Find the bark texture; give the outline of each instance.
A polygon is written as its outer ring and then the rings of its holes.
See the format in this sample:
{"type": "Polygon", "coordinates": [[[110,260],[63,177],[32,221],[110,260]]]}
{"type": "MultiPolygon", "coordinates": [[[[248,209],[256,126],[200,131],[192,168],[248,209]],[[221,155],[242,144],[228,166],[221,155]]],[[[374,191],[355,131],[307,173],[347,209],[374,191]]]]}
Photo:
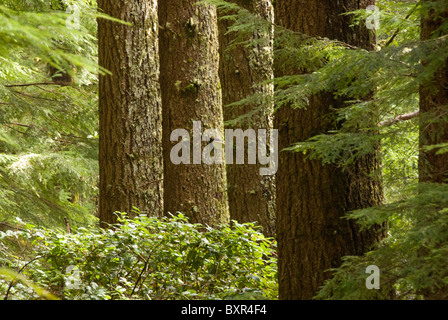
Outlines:
{"type": "MultiPolygon", "coordinates": [[[[236,33],[227,33],[229,27],[232,23],[222,18],[219,22],[220,36],[220,76],[223,94],[224,116],[224,121],[233,120],[241,116],[250,114],[235,124],[226,125],[226,129],[254,129],[257,133],[257,129],[265,129],[269,130],[273,128],[273,85],[261,83],[273,79],[273,26],[267,26],[254,34],[245,36],[246,41],[256,40],[258,44],[248,47],[241,45],[232,46],[232,42],[236,40],[236,33]],[[263,95],[263,102],[234,107],[226,107],[227,105],[255,94],[263,95]]],[[[267,236],[275,236],[275,176],[261,176],[259,170],[260,164],[248,164],[246,153],[244,165],[227,164],[228,189],[230,218],[242,222],[255,222],[262,227],[263,233],[267,236]]],[[[273,8],[270,0],[233,0],[232,2],[273,24],[273,8]]]]}
{"type": "MultiPolygon", "coordinates": [[[[435,73],[433,78],[427,86],[422,86],[420,90],[420,115],[422,119],[420,133],[420,149],[419,178],[421,182],[425,182],[446,183],[448,176],[448,153],[440,154],[436,154],[438,150],[428,151],[423,150],[424,146],[434,145],[444,143],[448,143],[448,119],[447,115],[448,109],[448,66],[435,73]]],[[[448,19],[448,12],[445,12],[440,19],[436,19],[432,13],[429,17],[423,19],[421,25],[421,40],[425,41],[433,37],[442,36],[433,33],[441,26],[443,19],[448,19]]]]}
{"type": "Polygon", "coordinates": [[[129,1],[120,1],[98,0],[98,6],[101,11],[113,17],[132,23],[132,26],[99,19],[98,24],[99,54],[99,64],[110,71],[112,75],[100,76],[99,87],[100,137],[99,155],[100,167],[100,188],[99,215],[102,225],[115,222],[114,211],[131,213],[133,207],[140,209],[142,213],[160,217],[163,213],[163,188],[162,184],[163,174],[162,145],[162,117],[159,76],[158,27],[157,0],[129,1]]]}
{"type": "MultiPolygon", "coordinates": [[[[280,152],[277,178],[277,229],[279,260],[279,289],[280,299],[312,299],[331,273],[325,270],[340,266],[342,256],[363,254],[383,235],[380,228],[363,231],[353,222],[342,218],[348,211],[378,205],[382,199],[382,191],[379,181],[370,176],[378,169],[378,160],[376,155],[369,155],[345,171],[333,165],[324,165],[318,160],[308,160],[300,153],[280,152]]],[[[338,40],[367,49],[373,49],[374,35],[364,28],[350,28],[350,17],[341,15],[342,13],[365,8],[371,1],[284,0],[275,2],[275,20],[277,25],[311,36],[325,37],[338,40]]],[[[307,110],[282,107],[276,112],[275,125],[279,130],[279,151],[299,141],[305,141],[315,135],[337,129],[332,111],[342,105],[342,101],[335,100],[330,92],[310,98],[307,110]]],[[[291,70],[282,70],[282,65],[276,61],[275,68],[276,77],[289,74],[291,70]]]]}
{"type": "MultiPolygon", "coordinates": [[[[229,221],[228,200],[226,189],[226,175],[225,164],[192,164],[173,164],[170,159],[171,148],[178,142],[170,142],[170,135],[174,129],[185,129],[189,131],[192,140],[193,121],[202,121],[202,130],[211,129],[217,129],[224,135],[221,91],[219,77],[218,27],[216,7],[205,5],[195,5],[199,1],[189,0],[160,1],[159,12],[161,29],[160,36],[161,64],[161,80],[164,130],[163,134],[165,166],[164,184],[165,188],[165,211],[172,213],[181,212],[190,218],[190,222],[205,223],[212,226],[229,221]]],[[[203,142],[202,147],[209,143],[203,142]]]]}
{"type": "MultiPolygon", "coordinates": [[[[438,149],[429,151],[424,148],[433,145],[448,143],[448,60],[445,65],[441,70],[436,72],[430,82],[426,85],[422,85],[420,89],[420,138],[419,145],[420,149],[419,160],[419,181],[425,183],[448,183],[448,153],[437,154],[438,149]]],[[[443,12],[437,17],[432,10],[428,16],[423,17],[421,23],[421,40],[424,41],[445,35],[435,33],[444,20],[448,19],[448,11],[443,12]]],[[[422,292],[423,296],[428,300],[437,300],[448,299],[448,287],[444,286],[433,291],[429,289],[422,292]]],[[[421,248],[420,253],[424,256],[428,254],[429,248],[421,248]]],[[[428,219],[431,215],[426,216],[422,215],[422,219],[428,219]]],[[[425,66],[427,61],[422,61],[425,66]]]]}

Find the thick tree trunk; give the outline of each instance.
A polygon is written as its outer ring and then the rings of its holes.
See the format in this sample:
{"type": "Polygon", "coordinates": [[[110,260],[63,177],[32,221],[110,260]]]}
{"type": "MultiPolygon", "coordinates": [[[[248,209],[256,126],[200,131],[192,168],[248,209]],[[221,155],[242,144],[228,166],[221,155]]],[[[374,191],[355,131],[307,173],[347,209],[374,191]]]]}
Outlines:
{"type": "MultiPolygon", "coordinates": [[[[174,129],[186,129],[193,136],[193,121],[201,121],[202,130],[215,129],[224,134],[221,90],[219,79],[219,63],[217,13],[215,6],[197,5],[195,0],[182,1],[178,0],[169,1],[161,1],[159,11],[161,29],[160,38],[161,62],[161,79],[164,131],[163,135],[165,167],[164,183],[165,187],[165,211],[173,214],[181,212],[190,218],[191,222],[208,224],[212,226],[229,221],[225,164],[194,164],[193,154],[190,158],[190,164],[174,164],[171,160],[171,149],[178,141],[170,142],[170,136],[174,129]]],[[[202,143],[202,148],[209,143],[207,141],[202,143]]],[[[191,146],[191,153],[195,152],[191,146]]]]}
{"type": "MultiPolygon", "coordinates": [[[[424,148],[433,145],[448,143],[448,67],[444,65],[443,69],[436,72],[428,85],[423,85],[420,89],[420,133],[419,176],[419,181],[423,183],[447,183],[448,179],[448,153],[437,154],[438,149],[429,151],[424,148]]],[[[423,17],[421,24],[421,40],[425,41],[435,37],[443,36],[443,34],[433,34],[441,25],[444,20],[448,19],[448,11],[446,11],[436,18],[434,12],[430,12],[429,17],[423,17]]],[[[422,292],[426,300],[433,300],[448,299],[448,287],[445,286],[432,291],[428,289],[422,292]]],[[[421,253],[423,255],[427,254],[427,248],[422,248],[421,253]]],[[[432,217],[423,215],[421,219],[426,219],[432,217]]],[[[425,60],[422,64],[426,65],[425,60]]]]}
{"type": "Polygon", "coordinates": [[[99,155],[100,167],[100,186],[99,215],[102,225],[116,221],[113,213],[117,211],[130,213],[135,206],[143,213],[153,216],[161,216],[163,212],[163,198],[162,121],[159,76],[158,30],[157,0],[134,1],[118,1],[98,0],[98,6],[101,11],[113,17],[132,23],[132,26],[99,19],[98,24],[99,54],[99,64],[110,71],[112,75],[100,76],[99,87],[100,137],[99,155]]]}
{"type": "MultiPolygon", "coordinates": [[[[269,27],[243,39],[246,40],[264,40],[260,44],[247,47],[240,45],[229,47],[236,37],[235,33],[226,34],[231,23],[227,20],[220,20],[219,24],[220,34],[220,75],[223,95],[224,115],[224,120],[232,120],[251,112],[251,115],[233,125],[227,125],[225,129],[254,129],[256,133],[258,129],[265,129],[269,132],[273,127],[273,84],[260,84],[273,78],[273,26],[269,27]],[[251,104],[235,107],[225,107],[231,103],[236,102],[255,94],[264,94],[264,101],[258,104],[251,104]]],[[[262,227],[263,233],[267,236],[275,236],[275,175],[261,176],[259,170],[262,165],[258,164],[248,164],[247,150],[244,165],[227,164],[227,170],[228,190],[230,215],[231,219],[241,222],[255,222],[262,227]]],[[[270,1],[258,0],[233,0],[233,2],[268,21],[273,23],[273,8],[270,1]]]]}
{"type": "MultiPolygon", "coordinates": [[[[334,165],[324,165],[318,160],[308,160],[300,153],[280,152],[277,178],[277,226],[279,261],[279,291],[280,299],[311,299],[331,274],[325,270],[339,266],[344,255],[360,255],[367,251],[383,235],[379,227],[364,232],[352,221],[341,219],[348,211],[378,205],[382,199],[382,191],[379,181],[370,176],[379,168],[376,155],[369,155],[352,166],[346,172],[334,165]]],[[[350,17],[341,15],[342,13],[365,8],[371,1],[361,1],[290,0],[276,1],[275,16],[276,24],[300,33],[338,40],[367,49],[373,49],[374,39],[372,34],[365,28],[350,28],[350,17]]],[[[279,130],[279,151],[297,142],[306,140],[317,134],[324,133],[338,128],[334,121],[334,113],[330,110],[342,106],[344,102],[335,100],[330,92],[309,98],[309,104],[306,110],[299,110],[286,107],[280,108],[276,114],[275,125],[279,130]]],[[[281,65],[276,63],[276,76],[287,75],[288,71],[282,70],[281,65]]]]}

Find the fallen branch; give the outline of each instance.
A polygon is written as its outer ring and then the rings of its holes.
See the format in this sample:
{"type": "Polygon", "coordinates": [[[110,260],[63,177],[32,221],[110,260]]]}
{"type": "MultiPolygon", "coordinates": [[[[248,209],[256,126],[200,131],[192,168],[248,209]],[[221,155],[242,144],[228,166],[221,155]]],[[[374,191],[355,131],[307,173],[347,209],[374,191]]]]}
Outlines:
{"type": "Polygon", "coordinates": [[[11,125],[25,127],[31,128],[33,126],[24,124],[16,123],[9,123],[9,125],[11,125]]]}
{"type": "Polygon", "coordinates": [[[14,87],[20,87],[35,86],[52,85],[65,86],[69,86],[69,83],[55,82],[43,82],[41,83],[33,83],[19,84],[15,84],[5,85],[3,86],[7,88],[14,87]]]}
{"type": "Polygon", "coordinates": [[[0,229],[9,230],[21,231],[25,231],[25,230],[17,226],[15,226],[7,222],[0,222],[0,229]]]}

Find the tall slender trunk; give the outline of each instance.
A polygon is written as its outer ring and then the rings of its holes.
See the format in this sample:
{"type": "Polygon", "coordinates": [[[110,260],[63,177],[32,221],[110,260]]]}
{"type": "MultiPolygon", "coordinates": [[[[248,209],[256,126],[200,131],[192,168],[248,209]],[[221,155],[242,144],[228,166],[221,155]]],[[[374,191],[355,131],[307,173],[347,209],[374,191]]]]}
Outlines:
{"type": "MultiPolygon", "coordinates": [[[[423,148],[426,146],[435,145],[443,143],[448,143],[448,122],[447,118],[448,102],[448,67],[446,67],[436,72],[430,84],[426,86],[422,86],[420,90],[420,112],[422,120],[422,124],[420,130],[420,146],[419,169],[419,181],[426,182],[445,183],[448,178],[448,153],[441,154],[437,154],[437,150],[428,151],[423,148]]],[[[421,40],[428,40],[435,36],[433,33],[440,27],[443,20],[448,18],[448,12],[445,12],[440,19],[435,19],[434,15],[422,19],[421,26],[421,40]]]]}
{"type": "MultiPolygon", "coordinates": [[[[419,158],[419,182],[424,183],[447,183],[448,179],[448,153],[437,154],[438,149],[432,150],[426,150],[428,146],[448,143],[448,61],[446,61],[446,65],[440,70],[436,72],[428,85],[422,85],[420,89],[420,115],[421,119],[420,123],[419,144],[420,151],[419,158]]],[[[435,37],[443,36],[445,34],[436,34],[435,32],[448,17],[448,11],[441,13],[437,18],[435,14],[432,10],[428,16],[422,18],[421,25],[421,40],[425,41],[435,37]]],[[[448,285],[434,290],[424,290],[423,294],[425,299],[432,300],[448,299],[448,285]]],[[[428,248],[422,248],[420,252],[423,255],[428,254],[428,248]]],[[[431,215],[426,216],[422,215],[421,219],[432,219],[431,215]]],[[[422,61],[425,66],[427,61],[422,61]]]]}
{"type": "MultiPolygon", "coordinates": [[[[171,158],[172,149],[178,141],[170,141],[171,133],[176,129],[185,129],[193,136],[193,121],[200,121],[199,130],[216,129],[223,136],[223,123],[222,100],[219,78],[218,28],[216,7],[207,5],[197,5],[195,0],[171,0],[160,2],[159,13],[161,29],[160,38],[161,62],[161,79],[164,131],[163,135],[165,168],[164,180],[165,190],[165,211],[172,213],[181,212],[190,218],[191,222],[204,223],[214,226],[229,220],[228,199],[226,188],[226,172],[224,163],[205,164],[203,160],[197,164],[192,154],[187,163],[174,164],[171,158]]],[[[204,141],[200,147],[204,148],[210,141],[204,141]]],[[[193,154],[194,140],[189,151],[193,154]]]]}
{"type": "Polygon", "coordinates": [[[99,64],[110,71],[112,75],[100,76],[99,85],[100,140],[99,151],[100,173],[99,217],[103,226],[115,222],[114,211],[131,213],[134,206],[150,216],[161,216],[163,212],[163,198],[162,121],[159,76],[158,27],[157,0],[129,1],[116,1],[98,0],[98,7],[103,12],[113,17],[132,23],[130,26],[102,19],[98,20],[99,64]]]}
{"type": "MultiPolygon", "coordinates": [[[[227,20],[220,20],[219,24],[220,34],[220,75],[223,95],[224,115],[224,120],[233,120],[239,117],[250,113],[250,117],[245,117],[233,125],[227,125],[225,129],[240,129],[244,131],[248,129],[264,129],[269,130],[273,128],[273,84],[261,84],[273,78],[273,26],[261,29],[255,34],[248,36],[243,40],[257,40],[257,44],[247,47],[243,45],[231,46],[232,41],[236,39],[235,33],[226,34],[231,23],[227,20]],[[264,95],[263,102],[235,107],[226,107],[226,105],[239,101],[254,94],[260,94],[264,95]]],[[[241,222],[257,222],[262,228],[264,234],[268,236],[275,236],[275,175],[262,176],[259,171],[261,164],[248,164],[247,152],[244,165],[227,164],[227,170],[228,190],[230,215],[231,219],[241,222]]],[[[243,0],[233,0],[232,2],[273,24],[273,8],[270,1],[258,0],[247,1],[243,0]]]]}
{"type": "MultiPolygon", "coordinates": [[[[348,211],[378,205],[382,199],[382,191],[379,181],[370,176],[380,167],[376,155],[368,155],[344,171],[335,165],[324,165],[318,160],[307,160],[303,154],[280,152],[277,178],[277,219],[279,263],[279,291],[280,299],[312,299],[323,284],[332,274],[326,270],[340,266],[342,256],[363,254],[383,235],[378,227],[364,232],[352,221],[341,219],[348,211]]],[[[276,24],[294,31],[312,36],[325,37],[338,40],[367,49],[373,49],[374,37],[366,28],[350,28],[350,17],[341,15],[342,13],[365,8],[371,1],[337,0],[333,1],[317,0],[286,0],[275,2],[275,18],[276,24]]],[[[304,141],[315,135],[338,129],[333,110],[343,105],[343,101],[337,100],[330,92],[310,97],[307,110],[282,107],[276,112],[275,125],[279,130],[279,151],[299,141],[304,141]]],[[[288,75],[288,71],[282,70],[282,65],[275,63],[276,76],[288,75]]]]}

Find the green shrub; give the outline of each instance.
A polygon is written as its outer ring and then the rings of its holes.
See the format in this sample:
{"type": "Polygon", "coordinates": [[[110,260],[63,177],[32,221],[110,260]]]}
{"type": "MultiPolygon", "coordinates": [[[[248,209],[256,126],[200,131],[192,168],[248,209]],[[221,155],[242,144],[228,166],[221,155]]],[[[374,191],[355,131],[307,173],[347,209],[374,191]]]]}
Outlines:
{"type": "MultiPolygon", "coordinates": [[[[133,219],[127,218],[126,214],[119,214],[118,223],[106,230],[95,228],[81,228],[70,234],[62,231],[36,228],[30,225],[23,226],[23,231],[0,232],[0,266],[11,268],[18,270],[29,279],[62,299],[215,299],[277,299],[277,274],[275,254],[275,242],[259,233],[253,224],[240,224],[234,221],[230,224],[215,229],[199,224],[192,224],[181,214],[167,218],[160,219],[139,215],[133,219]],[[79,282],[65,282],[76,276],[79,282]]],[[[33,299],[39,297],[35,292],[19,287],[19,283],[9,288],[8,299],[33,299]]],[[[4,297],[10,285],[10,281],[0,280],[0,292],[4,297]]]]}

